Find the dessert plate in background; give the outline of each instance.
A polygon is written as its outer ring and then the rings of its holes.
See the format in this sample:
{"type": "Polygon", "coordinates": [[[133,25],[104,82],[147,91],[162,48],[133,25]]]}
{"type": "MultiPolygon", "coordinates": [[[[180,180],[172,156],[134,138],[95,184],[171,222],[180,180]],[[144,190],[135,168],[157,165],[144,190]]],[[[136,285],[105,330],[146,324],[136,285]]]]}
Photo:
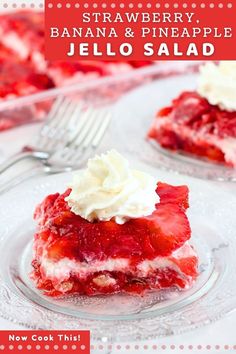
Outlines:
{"type": "Polygon", "coordinates": [[[114,122],[111,133],[114,134],[113,139],[119,151],[133,154],[143,161],[153,166],[162,167],[168,170],[206,179],[211,179],[225,181],[236,181],[236,169],[231,168],[220,164],[209,162],[206,160],[179,152],[173,152],[167,149],[162,148],[159,144],[146,139],[147,134],[153,121],[157,111],[166,106],[170,105],[171,101],[184,91],[195,90],[197,85],[197,74],[187,74],[159,80],[135,90],[125,96],[118,102],[114,108],[114,122]]]}
{"type": "Polygon", "coordinates": [[[128,295],[98,296],[90,298],[83,296],[73,296],[59,299],[47,297],[37,290],[28,277],[32,255],[32,243],[35,226],[32,218],[32,214],[35,207],[47,194],[65,190],[65,185],[71,180],[70,174],[58,175],[31,180],[1,197],[0,218],[1,229],[0,248],[0,315],[31,328],[42,329],[91,329],[92,339],[114,341],[147,339],[174,334],[193,329],[216,320],[236,307],[236,266],[235,262],[236,242],[236,222],[235,218],[236,200],[230,193],[220,190],[206,182],[157,170],[140,162],[133,164],[154,176],[159,180],[176,185],[187,184],[190,189],[190,208],[188,213],[193,231],[192,242],[200,258],[200,275],[193,288],[186,291],[169,290],[150,293],[142,297],[128,295]]]}

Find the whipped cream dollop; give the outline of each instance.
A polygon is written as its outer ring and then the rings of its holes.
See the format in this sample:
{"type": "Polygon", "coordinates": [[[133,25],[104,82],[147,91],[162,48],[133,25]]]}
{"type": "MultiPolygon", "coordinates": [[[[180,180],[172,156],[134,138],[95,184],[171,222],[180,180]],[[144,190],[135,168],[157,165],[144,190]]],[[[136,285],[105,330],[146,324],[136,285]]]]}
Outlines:
{"type": "Polygon", "coordinates": [[[199,94],[207,99],[210,104],[214,105],[218,105],[222,109],[229,111],[236,111],[236,61],[221,61],[218,65],[210,62],[206,64],[200,68],[200,73],[197,90],[199,94]]]}
{"type": "Polygon", "coordinates": [[[156,179],[149,175],[141,171],[130,168],[129,163],[124,157],[115,150],[111,150],[106,153],[88,160],[87,168],[78,172],[74,175],[73,182],[70,187],[72,189],[70,195],[65,199],[73,212],[90,221],[98,220],[102,221],[115,220],[118,224],[122,224],[132,218],[137,218],[149,215],[155,210],[155,204],[159,202],[159,197],[155,191],[157,183],[156,179]]]}

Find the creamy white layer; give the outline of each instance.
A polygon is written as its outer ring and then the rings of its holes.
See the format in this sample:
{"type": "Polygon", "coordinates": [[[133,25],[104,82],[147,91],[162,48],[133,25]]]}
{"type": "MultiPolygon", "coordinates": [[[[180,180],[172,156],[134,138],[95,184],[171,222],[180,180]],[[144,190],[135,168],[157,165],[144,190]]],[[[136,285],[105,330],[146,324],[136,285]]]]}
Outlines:
{"type": "Polygon", "coordinates": [[[183,274],[178,265],[178,259],[182,259],[188,257],[197,256],[194,250],[187,241],[183,246],[169,256],[167,257],[157,257],[152,260],[145,260],[139,263],[135,268],[130,265],[129,259],[123,258],[119,258],[115,259],[111,258],[105,261],[87,262],[89,263],[75,261],[68,258],[64,258],[57,262],[55,262],[49,259],[46,254],[43,255],[41,261],[41,270],[48,279],[62,282],[68,280],[71,274],[75,274],[82,279],[93,273],[103,271],[107,271],[111,272],[115,271],[120,272],[130,273],[134,276],[141,277],[145,277],[157,270],[167,268],[175,270],[182,278],[190,278],[183,274]]]}

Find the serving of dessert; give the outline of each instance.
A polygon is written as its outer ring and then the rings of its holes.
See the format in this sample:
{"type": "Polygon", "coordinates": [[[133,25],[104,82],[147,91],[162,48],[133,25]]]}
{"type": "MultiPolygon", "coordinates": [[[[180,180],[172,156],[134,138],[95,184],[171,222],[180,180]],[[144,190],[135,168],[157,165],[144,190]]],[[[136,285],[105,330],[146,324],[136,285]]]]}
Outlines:
{"type": "Polygon", "coordinates": [[[87,168],[76,173],[70,186],[64,193],[49,195],[36,207],[34,217],[38,225],[34,240],[34,254],[32,263],[33,269],[31,276],[37,287],[50,296],[73,293],[91,296],[101,294],[125,293],[142,294],[147,290],[161,289],[175,287],[179,289],[189,289],[197,278],[198,272],[198,256],[189,242],[191,235],[191,230],[186,211],[189,206],[187,186],[174,186],[161,182],[144,172],[130,168],[128,161],[114,149],[104,154],[96,156],[88,161],[87,168]]]}
{"type": "Polygon", "coordinates": [[[198,86],[196,90],[182,92],[178,97],[173,100],[171,105],[165,107],[159,110],[148,132],[148,139],[155,141],[164,148],[169,150],[183,152],[213,162],[236,168],[236,65],[236,61],[223,61],[218,64],[208,63],[200,68],[200,74],[198,80],[198,86]]]}

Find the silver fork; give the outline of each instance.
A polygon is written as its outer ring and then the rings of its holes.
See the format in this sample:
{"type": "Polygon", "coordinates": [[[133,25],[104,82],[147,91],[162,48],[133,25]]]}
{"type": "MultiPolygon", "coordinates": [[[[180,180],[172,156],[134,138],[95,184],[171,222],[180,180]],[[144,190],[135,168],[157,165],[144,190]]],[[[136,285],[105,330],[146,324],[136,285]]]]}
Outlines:
{"type": "Polygon", "coordinates": [[[48,114],[44,123],[35,139],[35,143],[31,146],[27,146],[27,151],[24,151],[12,156],[5,162],[0,165],[0,175],[16,163],[26,158],[47,159],[51,153],[60,147],[62,143],[66,141],[66,140],[70,141],[73,130],[76,130],[76,122],[82,110],[82,105],[78,105],[78,102],[70,100],[62,96],[57,98],[48,114]]]}
{"type": "Polygon", "coordinates": [[[57,151],[49,158],[47,160],[45,164],[48,168],[50,173],[54,168],[60,167],[70,169],[74,169],[82,165],[82,164],[92,152],[96,150],[100,143],[109,125],[111,118],[111,112],[106,108],[95,109],[93,108],[88,108],[82,115],[79,124],[79,128],[73,139],[69,142],[64,145],[63,148],[57,151]]]}
{"type": "Polygon", "coordinates": [[[35,159],[40,161],[40,165],[35,168],[25,172],[15,178],[11,179],[7,184],[0,186],[0,195],[6,192],[13,187],[30,178],[38,174],[50,174],[73,170],[80,167],[87,158],[97,149],[108,127],[111,120],[111,113],[107,108],[100,109],[88,108],[82,112],[77,128],[73,137],[70,141],[65,141],[58,150],[48,155],[48,157],[43,159],[35,157],[35,159]]]}

